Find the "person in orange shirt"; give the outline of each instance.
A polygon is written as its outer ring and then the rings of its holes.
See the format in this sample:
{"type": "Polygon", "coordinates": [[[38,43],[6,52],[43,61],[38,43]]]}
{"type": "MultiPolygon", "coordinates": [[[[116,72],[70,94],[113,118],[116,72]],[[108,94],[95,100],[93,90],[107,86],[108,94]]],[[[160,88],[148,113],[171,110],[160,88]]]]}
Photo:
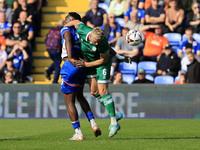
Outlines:
{"type": "Polygon", "coordinates": [[[1,50],[5,50],[6,48],[6,41],[4,36],[0,36],[0,48],[1,50]]]}
{"type": "Polygon", "coordinates": [[[141,57],[141,61],[157,61],[159,59],[160,55],[162,52],[165,46],[169,44],[168,39],[163,36],[162,35],[162,25],[148,25],[140,27],[140,31],[144,36],[146,40],[145,41],[145,45],[143,51],[143,56],[141,57]],[[146,31],[150,29],[155,29],[155,33],[146,31]]]}
{"type": "Polygon", "coordinates": [[[179,72],[179,76],[180,80],[174,82],[174,84],[186,84],[185,77],[186,76],[186,72],[184,70],[180,70],[179,72]]]}

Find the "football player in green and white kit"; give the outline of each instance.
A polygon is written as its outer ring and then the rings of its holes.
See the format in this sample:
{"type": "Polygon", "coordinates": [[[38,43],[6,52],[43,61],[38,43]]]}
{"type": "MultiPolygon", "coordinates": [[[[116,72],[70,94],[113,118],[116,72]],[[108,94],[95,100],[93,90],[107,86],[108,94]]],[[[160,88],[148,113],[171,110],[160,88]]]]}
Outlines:
{"type": "MultiPolygon", "coordinates": [[[[111,118],[111,124],[109,128],[110,129],[109,136],[110,137],[114,136],[120,128],[120,126],[118,122],[117,121],[115,111],[114,101],[108,91],[108,87],[110,76],[111,60],[109,52],[110,49],[108,43],[107,39],[104,36],[103,30],[99,27],[91,28],[87,26],[83,23],[78,20],[74,20],[65,25],[66,26],[75,26],[79,35],[79,39],[81,40],[81,49],[83,53],[87,58],[88,60],[87,62],[83,60],[78,61],[77,59],[76,63],[76,67],[88,67],[88,71],[87,76],[90,87],[91,94],[95,96],[101,104],[101,105],[106,106],[105,107],[109,114],[111,118]]],[[[120,59],[125,59],[124,57],[117,54],[116,55],[120,59]]],[[[119,118],[121,117],[123,116],[119,116],[119,118]]]]}

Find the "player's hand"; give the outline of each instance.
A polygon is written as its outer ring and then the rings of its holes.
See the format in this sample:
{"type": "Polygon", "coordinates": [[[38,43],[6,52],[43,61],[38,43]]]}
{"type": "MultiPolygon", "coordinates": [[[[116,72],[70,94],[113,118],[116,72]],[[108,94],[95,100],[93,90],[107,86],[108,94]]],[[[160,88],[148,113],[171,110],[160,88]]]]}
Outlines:
{"type": "Polygon", "coordinates": [[[80,59],[75,61],[75,66],[78,67],[85,67],[85,61],[84,60],[80,58],[80,59]]]}
{"type": "Polygon", "coordinates": [[[125,57],[124,62],[131,64],[132,62],[130,57],[125,57]]]}

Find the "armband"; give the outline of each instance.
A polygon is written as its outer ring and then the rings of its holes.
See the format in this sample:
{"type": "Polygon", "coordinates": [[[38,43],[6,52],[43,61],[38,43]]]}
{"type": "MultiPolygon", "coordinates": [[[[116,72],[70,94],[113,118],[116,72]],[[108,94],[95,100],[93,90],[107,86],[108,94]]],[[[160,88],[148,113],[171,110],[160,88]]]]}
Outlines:
{"type": "Polygon", "coordinates": [[[125,57],[118,54],[115,55],[117,59],[122,60],[126,59],[125,58],[125,57]]]}

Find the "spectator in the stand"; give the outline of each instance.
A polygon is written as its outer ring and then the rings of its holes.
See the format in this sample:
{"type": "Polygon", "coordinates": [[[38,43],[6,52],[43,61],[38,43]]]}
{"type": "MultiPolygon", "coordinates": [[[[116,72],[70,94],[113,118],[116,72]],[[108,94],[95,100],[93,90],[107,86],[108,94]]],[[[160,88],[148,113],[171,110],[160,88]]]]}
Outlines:
{"type": "Polygon", "coordinates": [[[18,1],[16,0],[6,0],[5,2],[7,7],[12,9],[13,13],[15,10],[18,6],[18,1]]]}
{"type": "MultiPolygon", "coordinates": [[[[169,0],[159,0],[158,3],[158,4],[161,8],[162,6],[166,11],[168,7],[169,0]]],[[[152,0],[145,0],[144,7],[145,10],[152,6],[152,0]]]]}
{"type": "MultiPolygon", "coordinates": [[[[125,28],[122,29],[122,36],[118,39],[116,44],[115,47],[115,51],[119,54],[124,56],[131,57],[131,60],[136,62],[138,63],[140,59],[139,50],[138,46],[132,46],[126,42],[126,34],[128,33],[129,29],[125,27],[125,28]]],[[[117,57],[113,57],[112,63],[117,65],[119,63],[116,58],[117,57]]]]}
{"type": "Polygon", "coordinates": [[[6,21],[6,22],[10,22],[10,24],[12,20],[12,16],[13,14],[12,9],[7,7],[5,4],[5,0],[0,0],[0,12],[4,12],[5,13],[6,21]]]}
{"type": "Polygon", "coordinates": [[[1,50],[5,50],[6,48],[6,42],[5,37],[0,35],[0,48],[1,50]]]}
{"type": "Polygon", "coordinates": [[[128,9],[124,16],[125,21],[125,25],[127,23],[129,19],[131,19],[130,13],[133,11],[136,11],[138,15],[139,21],[140,23],[144,24],[145,22],[145,11],[141,9],[138,9],[138,0],[132,0],[131,3],[132,6],[128,9]]]}
{"type": "Polygon", "coordinates": [[[6,67],[4,67],[3,74],[4,72],[4,77],[5,75],[8,71],[11,71],[15,80],[19,83],[23,83],[24,81],[23,80],[22,73],[21,75],[20,71],[17,71],[19,70],[15,68],[13,64],[13,58],[8,58],[6,62],[6,67]]]}
{"type": "Polygon", "coordinates": [[[35,11],[33,6],[32,8],[32,6],[27,4],[27,0],[19,0],[19,4],[17,8],[14,12],[12,20],[12,23],[17,22],[19,17],[20,12],[22,11],[26,11],[27,13],[27,17],[28,15],[27,19],[33,23],[34,23],[34,11],[35,11]]]}
{"type": "Polygon", "coordinates": [[[197,2],[197,0],[179,0],[180,3],[181,1],[181,5],[184,10],[186,14],[192,10],[190,6],[191,6],[193,2],[197,2]]]}
{"type": "Polygon", "coordinates": [[[186,78],[185,80],[186,72],[184,70],[180,70],[179,73],[179,75],[178,75],[180,79],[180,80],[174,82],[174,84],[186,84],[186,78]]]}
{"type": "Polygon", "coordinates": [[[125,27],[129,28],[131,30],[139,30],[140,27],[144,25],[140,23],[139,24],[137,12],[133,11],[130,13],[131,18],[132,19],[128,21],[125,25],[125,27]]]}
{"type": "Polygon", "coordinates": [[[7,58],[7,54],[5,50],[0,50],[0,80],[2,78],[3,72],[3,68],[5,67],[7,58]]]}
{"type": "Polygon", "coordinates": [[[20,34],[27,37],[27,38],[30,42],[32,40],[34,36],[34,32],[33,27],[31,22],[27,21],[27,12],[25,11],[21,11],[19,15],[19,19],[18,19],[21,24],[21,30],[20,34]]]}
{"type": "Polygon", "coordinates": [[[25,51],[23,47],[18,44],[15,44],[13,47],[13,49],[9,55],[8,54],[8,58],[12,58],[13,59],[13,63],[14,67],[18,69],[20,73],[24,75],[24,62],[28,61],[28,55],[26,51],[25,51]]]}
{"type": "Polygon", "coordinates": [[[160,23],[164,24],[165,18],[165,12],[162,6],[161,8],[158,4],[158,1],[160,0],[151,0],[152,6],[148,8],[145,12],[145,22],[148,24],[156,24],[160,23]]]}
{"type": "Polygon", "coordinates": [[[29,5],[34,8],[35,12],[34,10],[34,18],[38,18],[33,20],[36,22],[34,23],[35,25],[34,27],[36,35],[38,36],[42,35],[40,33],[41,24],[42,20],[41,16],[42,16],[41,8],[42,6],[42,1],[44,0],[28,0],[27,3],[29,5]]]}
{"type": "Polygon", "coordinates": [[[120,71],[116,71],[114,74],[114,78],[113,83],[115,85],[120,84],[124,84],[123,79],[122,73],[120,71]]]}
{"type": "Polygon", "coordinates": [[[200,83],[200,64],[195,58],[195,57],[194,53],[191,52],[187,54],[188,59],[190,62],[190,64],[186,67],[188,67],[186,77],[186,82],[189,83],[200,83]]]}
{"type": "Polygon", "coordinates": [[[9,72],[6,72],[4,78],[5,78],[4,83],[7,84],[16,84],[17,82],[18,81],[14,80],[13,73],[11,71],[7,71],[9,72]]]}
{"type": "Polygon", "coordinates": [[[21,23],[19,22],[15,22],[12,27],[13,33],[9,34],[6,40],[6,44],[7,46],[6,50],[8,54],[12,51],[14,45],[17,44],[18,44],[25,49],[29,57],[28,62],[27,60],[24,64],[24,74],[25,78],[27,81],[31,81],[32,83],[33,79],[31,76],[32,62],[31,60],[32,52],[29,48],[28,45],[28,41],[26,37],[27,36],[24,36],[20,35],[21,29],[21,23]]]}
{"type": "Polygon", "coordinates": [[[114,14],[116,18],[123,18],[124,17],[125,9],[125,1],[123,0],[112,0],[109,6],[108,13],[107,11],[108,14],[113,13],[114,14]]]}
{"type": "Polygon", "coordinates": [[[4,35],[2,36],[7,37],[5,36],[11,32],[12,24],[7,22],[6,23],[5,13],[4,12],[0,12],[0,35],[4,35]]]}
{"type": "MultiPolygon", "coordinates": [[[[131,6],[131,1],[133,0],[124,0],[126,1],[125,6],[125,12],[127,12],[127,11],[131,6]]],[[[144,4],[145,0],[139,0],[138,7],[140,9],[144,9],[144,4]]]]}
{"type": "MultiPolygon", "coordinates": [[[[191,64],[190,63],[190,61],[188,59],[187,54],[191,52],[193,52],[193,48],[192,44],[188,43],[185,45],[185,52],[186,53],[182,54],[181,59],[181,69],[187,71],[187,65],[191,64]]],[[[195,59],[199,62],[200,62],[200,57],[197,55],[195,55],[195,59]]]]}
{"type": "MultiPolygon", "coordinates": [[[[140,55],[138,46],[132,46],[126,42],[126,34],[128,33],[129,29],[130,28],[124,27],[122,30],[122,36],[118,38],[118,39],[115,46],[115,51],[119,54],[124,56],[131,57],[131,60],[136,62],[138,63],[140,59],[140,55]]],[[[119,61],[116,57],[112,57],[111,75],[112,76],[114,75],[114,71],[118,70],[118,67],[119,61]]]]}
{"type": "Polygon", "coordinates": [[[197,42],[193,37],[193,32],[192,28],[188,28],[185,30],[185,34],[187,38],[187,40],[182,43],[179,47],[178,51],[178,55],[180,58],[185,51],[185,47],[187,43],[188,43],[192,44],[193,48],[193,53],[198,55],[199,57],[200,55],[200,43],[197,42]]]}
{"type": "Polygon", "coordinates": [[[13,24],[12,31],[13,29],[13,33],[9,34],[6,39],[6,43],[7,47],[6,50],[8,54],[12,51],[13,47],[16,44],[18,44],[27,50],[26,51],[28,51],[27,49],[28,47],[28,41],[26,37],[27,36],[22,36],[20,35],[21,31],[21,26],[20,22],[16,22],[13,24]]]}
{"type": "Polygon", "coordinates": [[[149,84],[153,84],[154,82],[149,80],[145,78],[146,74],[145,70],[143,69],[139,69],[137,73],[138,79],[133,82],[133,84],[142,84],[146,83],[149,84]]]}
{"type": "Polygon", "coordinates": [[[121,29],[120,25],[115,22],[115,15],[112,13],[111,12],[108,16],[108,24],[104,24],[100,27],[104,30],[104,35],[108,40],[109,45],[112,47],[114,47],[118,38],[121,36],[121,29]]]}
{"type": "Polygon", "coordinates": [[[53,83],[58,83],[58,81],[60,73],[61,53],[62,51],[61,38],[62,40],[61,36],[60,31],[62,28],[63,21],[61,19],[59,22],[59,25],[50,29],[46,36],[45,42],[46,46],[46,48],[50,56],[50,57],[53,61],[53,63],[49,66],[47,70],[45,70],[45,75],[48,80],[52,80],[51,79],[50,75],[55,71],[54,76],[53,83]]]}
{"type": "Polygon", "coordinates": [[[164,33],[169,33],[174,32],[182,34],[183,33],[182,22],[183,24],[184,14],[184,10],[178,7],[178,3],[177,0],[170,0],[169,2],[170,8],[166,10],[165,26],[163,34],[164,33]]]}
{"type": "Polygon", "coordinates": [[[200,19],[199,4],[197,2],[193,2],[191,8],[192,6],[192,12],[189,12],[187,15],[187,22],[189,26],[192,26],[194,34],[195,33],[199,33],[200,31],[200,19]]]}
{"type": "Polygon", "coordinates": [[[145,39],[146,37],[145,44],[143,51],[143,56],[141,57],[141,61],[157,61],[159,58],[163,50],[168,43],[169,43],[167,38],[163,36],[162,35],[162,25],[147,25],[140,27],[140,32],[144,35],[145,39]],[[155,33],[146,31],[150,29],[155,29],[155,33]]]}
{"type": "Polygon", "coordinates": [[[86,12],[86,14],[82,19],[83,22],[88,26],[93,28],[98,26],[102,26],[103,24],[107,24],[108,16],[104,9],[103,9],[99,7],[98,8],[99,0],[91,0],[91,8],[90,10],[86,12]]]}
{"type": "Polygon", "coordinates": [[[167,45],[164,50],[164,51],[161,55],[159,61],[157,62],[156,71],[157,69],[156,73],[150,74],[154,77],[162,75],[162,76],[165,75],[169,75],[175,77],[178,75],[178,71],[180,70],[180,60],[176,53],[172,50],[172,46],[168,45],[167,45]]]}

